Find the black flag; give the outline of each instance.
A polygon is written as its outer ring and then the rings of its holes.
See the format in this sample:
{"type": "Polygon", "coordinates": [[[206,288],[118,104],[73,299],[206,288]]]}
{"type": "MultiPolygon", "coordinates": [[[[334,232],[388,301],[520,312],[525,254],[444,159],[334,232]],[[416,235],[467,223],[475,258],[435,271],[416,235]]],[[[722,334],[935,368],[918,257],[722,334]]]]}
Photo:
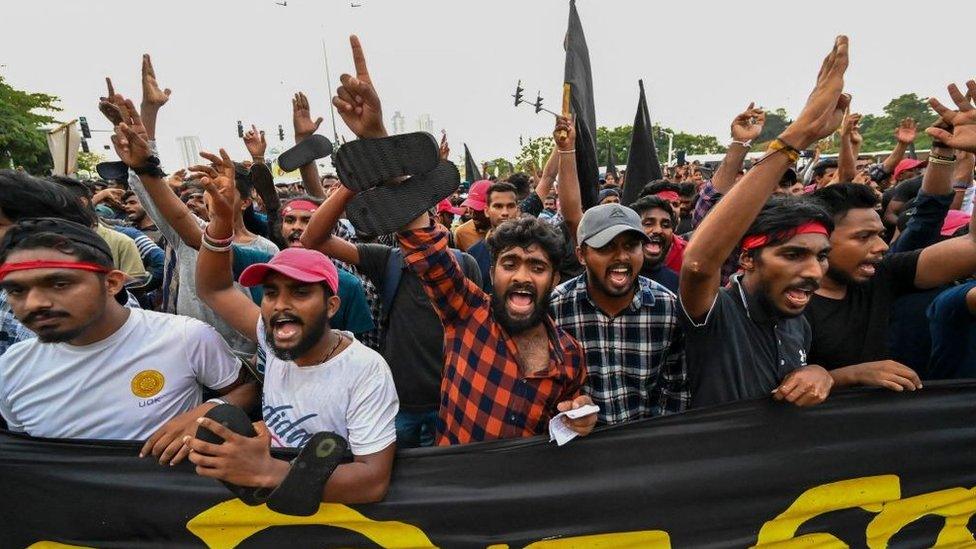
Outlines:
{"type": "Polygon", "coordinates": [[[611,141],[607,141],[607,155],[606,176],[611,174],[619,181],[619,176],[618,171],[616,165],[617,161],[613,145],[611,141]]]}
{"type": "Polygon", "coordinates": [[[625,184],[623,190],[622,203],[628,205],[636,201],[641,190],[647,183],[662,178],[662,172],[652,134],[652,129],[642,80],[639,80],[639,100],[633,128],[633,132],[627,165],[625,184]]]}
{"type": "Polygon", "coordinates": [[[564,75],[564,81],[571,85],[571,109],[575,116],[575,124],[577,133],[575,146],[582,207],[585,210],[597,204],[599,181],[599,172],[596,142],[596,122],[593,93],[592,74],[588,51],[582,27],[576,7],[575,0],[571,0],[568,27],[564,45],[566,53],[564,75]]]}
{"type": "Polygon", "coordinates": [[[479,171],[477,164],[472,157],[466,144],[464,144],[465,156],[465,180],[470,183],[481,180],[482,176],[479,171]]]}

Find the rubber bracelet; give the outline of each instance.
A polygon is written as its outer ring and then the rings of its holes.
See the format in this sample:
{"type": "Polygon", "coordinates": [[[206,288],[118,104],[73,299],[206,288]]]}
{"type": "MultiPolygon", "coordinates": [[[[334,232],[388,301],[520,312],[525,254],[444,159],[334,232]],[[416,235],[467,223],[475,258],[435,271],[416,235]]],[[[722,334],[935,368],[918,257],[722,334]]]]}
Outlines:
{"type": "Polygon", "coordinates": [[[575,154],[577,150],[573,149],[572,150],[562,151],[563,150],[558,151],[560,155],[561,154],[575,154]]]}
{"type": "Polygon", "coordinates": [[[224,246],[215,246],[208,242],[206,238],[202,238],[201,241],[201,246],[206,249],[218,253],[224,253],[232,251],[232,245],[224,246]]]}

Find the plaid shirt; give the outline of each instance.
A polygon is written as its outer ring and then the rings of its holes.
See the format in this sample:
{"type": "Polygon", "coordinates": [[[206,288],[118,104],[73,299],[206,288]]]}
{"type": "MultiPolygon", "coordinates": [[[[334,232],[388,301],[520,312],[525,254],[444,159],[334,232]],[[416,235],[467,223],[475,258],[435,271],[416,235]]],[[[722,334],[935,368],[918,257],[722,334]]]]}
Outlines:
{"type": "Polygon", "coordinates": [[[558,403],[578,396],[587,378],[582,349],[576,341],[546,318],[545,323],[549,337],[549,366],[538,374],[526,375],[515,342],[492,317],[490,297],[463,274],[452,253],[447,250],[447,230],[438,226],[401,233],[399,237],[406,264],[416,272],[445,327],[445,365],[441,386],[441,400],[437,425],[437,445],[461,444],[492,439],[526,437],[545,433],[558,403]]]}
{"type": "MultiPolygon", "coordinates": [[[[716,190],[713,185],[710,179],[701,187],[692,215],[693,228],[697,229],[701,222],[710,211],[719,201],[723,195],[716,190]]],[[[721,268],[721,285],[726,285],[732,275],[736,273],[739,269],[739,264],[738,260],[740,255],[739,247],[737,246],[723,264],[721,268]]]]}
{"type": "Polygon", "coordinates": [[[7,296],[5,291],[0,291],[0,355],[6,352],[7,349],[14,344],[25,340],[35,338],[36,334],[28,329],[16,319],[10,306],[7,300],[7,296]]]}
{"type": "Polygon", "coordinates": [[[598,418],[599,424],[610,424],[680,412],[687,408],[690,398],[684,354],[684,338],[679,326],[677,298],[664,287],[644,277],[638,278],[640,288],[629,305],[617,317],[610,317],[599,308],[589,296],[585,273],[560,285],[552,294],[551,308],[557,325],[576,338],[585,350],[588,372],[588,384],[585,391],[601,409],[598,418]]]}

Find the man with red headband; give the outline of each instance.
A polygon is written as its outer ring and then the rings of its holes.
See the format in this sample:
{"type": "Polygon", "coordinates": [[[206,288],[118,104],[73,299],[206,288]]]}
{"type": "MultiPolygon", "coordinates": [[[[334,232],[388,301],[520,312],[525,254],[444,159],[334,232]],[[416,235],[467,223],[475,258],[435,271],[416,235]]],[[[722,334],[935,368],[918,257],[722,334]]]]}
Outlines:
{"type": "Polygon", "coordinates": [[[217,403],[202,403],[202,385],[221,393],[223,399],[245,408],[251,405],[258,395],[254,384],[246,383],[241,364],[217,332],[207,324],[191,318],[123,307],[117,297],[124,294],[125,274],[114,267],[108,246],[92,229],[70,221],[53,218],[23,219],[5,234],[0,253],[0,287],[5,290],[17,319],[38,336],[14,345],[0,358],[0,411],[11,429],[38,437],[139,440],[148,439],[140,455],[152,455],[168,465],[182,460],[188,454],[181,437],[196,431],[196,420],[217,403]]]}
{"type": "MultiPolygon", "coordinates": [[[[682,205],[679,185],[665,180],[659,180],[647,184],[642,190],[638,197],[653,196],[659,197],[670,204],[674,212],[680,212],[682,205]]],[[[675,272],[680,272],[687,241],[672,232],[670,243],[666,246],[667,250],[663,265],[675,272]]]]}
{"type": "Polygon", "coordinates": [[[687,332],[686,358],[692,397],[692,408],[769,395],[801,406],[821,403],[829,394],[833,380],[823,367],[806,364],[812,336],[810,325],[801,314],[826,273],[832,219],[821,207],[804,199],[778,198],[766,204],[782,176],[804,148],[831,133],[839,125],[850,98],[841,93],[848,60],[846,37],[840,36],[824,62],[815,87],[799,117],[771,143],[767,152],[701,223],[687,249],[679,283],[679,294],[687,332]],[[743,274],[734,276],[727,288],[720,288],[722,263],[742,240],[739,261],[743,274]]]}

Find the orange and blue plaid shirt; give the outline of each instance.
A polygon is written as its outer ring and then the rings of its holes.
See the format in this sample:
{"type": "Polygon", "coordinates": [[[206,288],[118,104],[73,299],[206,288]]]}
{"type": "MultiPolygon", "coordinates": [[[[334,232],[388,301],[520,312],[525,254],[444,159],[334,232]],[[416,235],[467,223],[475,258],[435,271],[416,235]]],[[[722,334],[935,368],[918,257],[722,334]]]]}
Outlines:
{"type": "Polygon", "coordinates": [[[557,413],[557,403],[577,397],[586,381],[586,368],[582,348],[576,340],[555,325],[549,316],[544,320],[549,338],[549,363],[546,369],[531,375],[526,374],[515,342],[492,316],[490,296],[465,276],[447,246],[447,232],[439,226],[400,233],[399,238],[406,264],[416,272],[442,321],[445,333],[445,365],[442,379],[436,443],[440,445],[462,444],[487,440],[534,436],[547,432],[548,421],[557,413]]]}

